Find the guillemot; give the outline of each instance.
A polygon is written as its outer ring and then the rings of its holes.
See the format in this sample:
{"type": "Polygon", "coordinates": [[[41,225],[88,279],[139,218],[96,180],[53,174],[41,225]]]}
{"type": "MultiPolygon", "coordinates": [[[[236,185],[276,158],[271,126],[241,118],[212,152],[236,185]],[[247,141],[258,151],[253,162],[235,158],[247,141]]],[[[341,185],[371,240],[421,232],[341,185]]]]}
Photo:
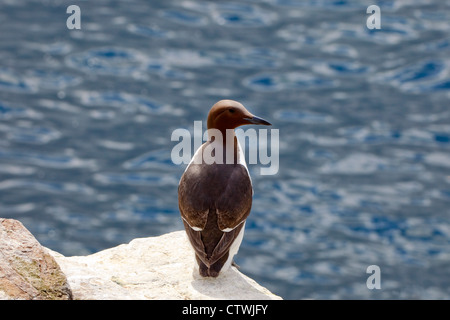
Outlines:
{"type": "Polygon", "coordinates": [[[241,103],[231,100],[220,100],[210,109],[207,120],[208,140],[195,153],[180,180],[178,190],[178,199],[180,211],[187,235],[195,253],[200,275],[204,277],[217,277],[221,271],[227,270],[233,262],[233,256],[237,253],[243,238],[245,222],[251,211],[253,191],[252,183],[241,147],[234,133],[234,129],[240,126],[249,124],[264,125],[271,125],[269,122],[250,113],[241,103]],[[205,161],[207,157],[212,157],[214,161],[205,161]]]}

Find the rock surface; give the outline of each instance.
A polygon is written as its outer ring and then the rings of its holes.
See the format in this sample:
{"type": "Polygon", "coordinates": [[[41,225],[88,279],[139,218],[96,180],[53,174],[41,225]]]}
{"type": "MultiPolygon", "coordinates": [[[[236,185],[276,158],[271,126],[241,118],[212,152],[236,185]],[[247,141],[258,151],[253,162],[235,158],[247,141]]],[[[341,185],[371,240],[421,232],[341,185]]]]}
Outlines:
{"type": "Polygon", "coordinates": [[[4,219],[0,218],[0,299],[16,299],[39,300],[50,299],[67,300],[72,298],[72,294],[66,278],[53,257],[47,251],[19,221],[10,219],[4,219]]]}
{"type": "Polygon", "coordinates": [[[258,300],[267,299],[282,299],[232,267],[217,278],[201,278],[194,266],[195,262],[194,254],[184,231],[178,231],[155,237],[136,239],[128,243],[87,256],[66,257],[56,252],[41,246],[31,233],[17,220],[5,219],[0,218],[0,299],[97,299],[101,300],[114,299],[250,299],[258,300]]]}
{"type": "Polygon", "coordinates": [[[73,293],[74,299],[253,299],[257,300],[266,299],[282,299],[239,272],[236,268],[232,267],[217,278],[203,278],[198,275],[198,271],[193,269],[194,263],[194,254],[184,231],[177,231],[157,237],[135,239],[128,244],[124,244],[87,256],[65,257],[58,253],[49,250],[61,267],[67,277],[73,293]]]}

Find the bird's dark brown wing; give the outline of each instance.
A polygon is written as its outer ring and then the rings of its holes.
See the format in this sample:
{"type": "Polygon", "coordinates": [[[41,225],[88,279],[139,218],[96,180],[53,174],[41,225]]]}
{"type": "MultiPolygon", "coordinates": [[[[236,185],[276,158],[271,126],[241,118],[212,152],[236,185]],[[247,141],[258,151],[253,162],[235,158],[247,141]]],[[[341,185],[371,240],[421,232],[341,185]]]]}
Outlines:
{"type": "Polygon", "coordinates": [[[246,168],[239,164],[214,164],[210,165],[202,164],[191,164],[181,178],[178,190],[180,212],[185,224],[186,230],[191,243],[199,259],[208,266],[212,265],[225,255],[241,230],[243,223],[250,213],[252,198],[252,185],[246,168]]]}
{"type": "Polygon", "coordinates": [[[218,226],[220,230],[225,231],[236,228],[240,224],[247,218],[250,213],[252,202],[252,194],[253,194],[251,181],[248,175],[246,168],[241,165],[235,165],[233,170],[229,170],[230,174],[226,186],[217,200],[216,205],[218,226]]]}
{"type": "MultiPolygon", "coordinates": [[[[196,231],[189,226],[184,220],[184,223],[188,238],[197,256],[208,268],[216,263],[227,254],[231,246],[238,236],[244,226],[243,222],[229,232],[222,232],[217,228],[213,229],[209,229],[206,231],[196,231]]],[[[222,264],[227,260],[225,259],[222,264]]]]}
{"type": "Polygon", "coordinates": [[[209,211],[211,205],[211,201],[208,197],[208,190],[206,184],[209,183],[201,171],[201,165],[196,165],[194,164],[189,166],[181,178],[178,189],[178,200],[180,213],[182,218],[189,226],[195,230],[203,230],[206,224],[209,211]]]}
{"type": "Polygon", "coordinates": [[[205,227],[210,209],[216,209],[218,228],[223,231],[226,230],[231,230],[244,221],[250,213],[252,202],[252,184],[247,171],[245,167],[239,164],[191,164],[182,176],[179,183],[178,192],[179,207],[182,218],[193,228],[197,230],[201,230],[205,227]]]}

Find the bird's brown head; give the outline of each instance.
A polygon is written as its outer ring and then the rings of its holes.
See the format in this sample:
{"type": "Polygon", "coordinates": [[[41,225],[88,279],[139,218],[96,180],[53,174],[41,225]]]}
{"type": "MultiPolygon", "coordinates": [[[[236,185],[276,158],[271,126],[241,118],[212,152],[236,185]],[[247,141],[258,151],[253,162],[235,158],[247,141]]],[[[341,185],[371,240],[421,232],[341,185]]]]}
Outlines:
{"type": "Polygon", "coordinates": [[[213,105],[213,106],[209,112],[207,122],[207,129],[216,129],[220,130],[224,132],[228,129],[234,129],[239,126],[252,124],[257,125],[271,125],[269,122],[252,114],[240,103],[236,101],[232,100],[222,100],[213,105]]]}

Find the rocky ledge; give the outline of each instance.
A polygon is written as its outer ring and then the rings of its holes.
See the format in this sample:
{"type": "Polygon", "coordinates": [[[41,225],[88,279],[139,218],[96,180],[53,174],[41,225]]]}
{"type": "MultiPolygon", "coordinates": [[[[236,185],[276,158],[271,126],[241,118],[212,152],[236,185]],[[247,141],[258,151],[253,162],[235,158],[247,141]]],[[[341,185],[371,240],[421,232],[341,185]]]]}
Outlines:
{"type": "Polygon", "coordinates": [[[72,299],[72,292],[67,281],[66,277],[53,257],[49,253],[19,221],[8,219],[0,219],[0,299],[25,299],[34,300],[57,299],[72,299]]]}
{"type": "Polygon", "coordinates": [[[201,278],[194,268],[194,255],[184,231],[178,231],[155,237],[134,239],[130,242],[86,256],[66,257],[40,245],[30,232],[18,221],[9,219],[0,219],[0,299],[85,299],[104,300],[115,299],[119,300],[132,299],[250,299],[254,300],[273,299],[282,299],[232,267],[217,278],[201,278]]]}

